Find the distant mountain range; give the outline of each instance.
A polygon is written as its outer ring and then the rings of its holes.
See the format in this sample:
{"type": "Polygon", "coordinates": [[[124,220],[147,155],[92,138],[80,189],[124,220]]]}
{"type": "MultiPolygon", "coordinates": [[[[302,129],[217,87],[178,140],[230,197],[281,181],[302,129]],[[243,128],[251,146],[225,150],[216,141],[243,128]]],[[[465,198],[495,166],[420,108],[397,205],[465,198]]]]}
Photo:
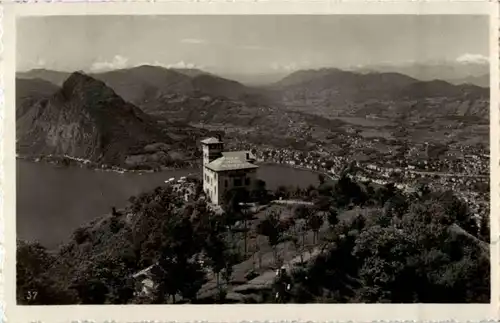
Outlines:
{"type": "MultiPolygon", "coordinates": [[[[466,83],[483,87],[489,87],[489,65],[486,59],[479,61],[430,61],[422,63],[404,62],[406,63],[369,65],[342,68],[343,70],[361,73],[396,73],[403,74],[422,81],[442,80],[454,84],[466,84],[466,83]]],[[[244,74],[236,73],[226,73],[220,76],[239,81],[244,84],[255,86],[266,86],[270,84],[275,83],[292,73],[313,68],[302,68],[298,70],[276,70],[264,73],[248,73],[244,74]]]]}
{"type": "Polygon", "coordinates": [[[304,70],[293,73],[273,85],[274,90],[281,92],[285,96],[290,95],[299,97],[303,95],[310,95],[316,98],[327,93],[332,100],[337,98],[342,101],[364,101],[372,99],[384,100],[388,99],[393,100],[421,99],[441,97],[461,97],[469,94],[472,98],[481,97],[488,94],[490,90],[475,85],[467,84],[455,85],[441,80],[421,81],[403,74],[391,72],[381,73],[374,72],[368,73],[361,73],[331,68],[315,70],[304,70]]]}
{"type": "Polygon", "coordinates": [[[470,116],[486,120],[489,116],[489,89],[470,84],[453,84],[440,80],[422,81],[403,74],[391,72],[355,72],[329,68],[316,70],[304,70],[293,73],[273,84],[263,87],[252,87],[196,69],[168,69],[152,66],[141,66],[133,68],[88,75],[80,72],[68,73],[40,69],[18,74],[16,81],[16,97],[18,148],[20,154],[65,154],[111,164],[134,166],[143,163],[165,163],[188,158],[196,152],[196,141],[204,132],[187,124],[201,124],[243,127],[255,136],[263,131],[287,136],[291,124],[307,124],[328,129],[339,123],[328,116],[332,114],[361,116],[376,115],[391,118],[400,117],[434,118],[444,116],[470,116]]]}
{"type": "Polygon", "coordinates": [[[484,87],[489,87],[489,64],[485,63],[471,62],[432,62],[416,64],[412,63],[389,65],[378,65],[362,67],[353,70],[361,73],[400,73],[422,81],[442,80],[454,84],[469,84],[484,87]]]}
{"type": "MultiPolygon", "coordinates": [[[[230,80],[196,69],[168,69],[150,66],[140,66],[138,67],[88,75],[103,82],[125,100],[151,114],[163,114],[176,121],[187,122],[196,122],[201,121],[212,122],[227,122],[231,117],[236,124],[246,124],[249,113],[238,113],[249,107],[275,106],[275,103],[265,90],[246,86],[238,82],[230,80]],[[226,113],[223,106],[230,110],[226,113]]],[[[60,86],[69,75],[69,73],[39,69],[23,73],[18,73],[17,78],[24,81],[42,79],[60,86]]],[[[25,91],[21,90],[19,95],[24,95],[25,91]]]]}
{"type": "Polygon", "coordinates": [[[467,84],[476,85],[481,87],[488,88],[490,87],[490,77],[489,73],[484,75],[478,76],[471,76],[464,78],[460,78],[452,80],[449,82],[457,85],[462,84],[467,84]]]}
{"type": "Polygon", "coordinates": [[[43,99],[47,99],[60,88],[52,82],[39,78],[27,79],[16,78],[16,118],[18,118],[25,114],[27,110],[28,110],[38,102],[43,99]]]}
{"type": "MultiPolygon", "coordinates": [[[[481,117],[488,117],[489,89],[471,84],[454,84],[440,80],[423,81],[400,73],[390,72],[358,72],[329,68],[314,70],[303,70],[292,73],[274,84],[264,87],[251,87],[196,69],[168,69],[146,65],[133,68],[88,75],[94,78],[100,80],[115,91],[117,95],[148,113],[165,115],[177,121],[188,122],[215,122],[211,116],[224,116],[218,122],[227,122],[231,118],[239,125],[243,115],[247,121],[255,119],[253,114],[258,110],[269,114],[269,109],[283,109],[300,106],[308,112],[324,114],[328,112],[355,114],[384,114],[390,117],[391,111],[399,116],[407,114],[419,114],[413,108],[417,106],[442,107],[438,109],[426,109],[425,114],[474,115],[481,117]]],[[[55,89],[44,80],[60,86],[68,77],[68,73],[40,69],[18,74],[18,115],[22,113],[31,102],[38,100],[46,93],[55,89]]],[[[463,83],[478,83],[484,78],[478,77],[469,79],[463,83]]]]}
{"type": "Polygon", "coordinates": [[[423,117],[452,116],[475,116],[488,119],[489,113],[489,89],[474,85],[466,84],[455,85],[441,80],[423,81],[398,73],[360,73],[335,69],[320,69],[299,71],[291,74],[273,85],[273,90],[280,95],[280,100],[283,105],[290,107],[303,107],[307,110],[313,110],[324,115],[334,112],[361,116],[374,115],[389,117],[399,117],[418,116],[423,117]]]}
{"type": "MultiPolygon", "coordinates": [[[[143,65],[137,67],[100,73],[90,73],[87,75],[102,81],[107,85],[115,90],[116,93],[131,103],[138,104],[162,94],[181,94],[202,93],[234,99],[260,94],[257,90],[241,84],[241,83],[223,78],[197,69],[169,69],[147,65],[143,65]]],[[[21,72],[16,75],[18,79],[40,79],[45,80],[60,86],[68,77],[72,73],[47,70],[43,69],[36,69],[26,72],[21,72]]]]}

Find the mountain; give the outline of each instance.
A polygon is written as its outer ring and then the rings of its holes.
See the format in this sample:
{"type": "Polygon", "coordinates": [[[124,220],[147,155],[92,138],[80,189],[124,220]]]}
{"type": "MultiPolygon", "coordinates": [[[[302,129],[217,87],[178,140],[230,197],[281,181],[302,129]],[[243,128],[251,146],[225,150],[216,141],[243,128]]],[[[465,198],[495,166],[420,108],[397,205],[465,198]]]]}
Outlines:
{"type": "Polygon", "coordinates": [[[425,116],[433,115],[472,115],[487,118],[489,114],[489,89],[467,84],[455,85],[441,80],[423,81],[398,73],[363,73],[333,69],[298,71],[271,86],[279,96],[284,105],[291,107],[303,107],[310,112],[321,113],[334,112],[360,115],[375,114],[394,117],[409,114],[418,115],[420,111],[425,116]],[[424,105],[426,110],[418,111],[413,110],[416,105],[424,105]]]}
{"type": "Polygon", "coordinates": [[[435,61],[437,62],[419,63],[413,63],[389,65],[377,65],[364,67],[355,69],[356,72],[363,73],[386,73],[390,72],[403,74],[422,81],[431,81],[437,79],[446,81],[455,84],[467,83],[483,87],[489,87],[489,81],[484,82],[485,77],[489,78],[489,63],[483,63],[469,62],[435,61]],[[467,80],[465,83],[459,80],[467,80]]]}
{"type": "Polygon", "coordinates": [[[144,65],[144,66],[98,74],[95,74],[94,77],[103,81],[125,99],[141,107],[145,104],[156,99],[161,96],[168,95],[189,95],[187,96],[202,94],[214,97],[222,97],[233,100],[245,100],[260,102],[265,102],[266,98],[262,94],[261,90],[245,86],[238,82],[217,76],[200,70],[192,69],[168,69],[160,67],[144,65]]]}
{"type": "Polygon", "coordinates": [[[490,77],[489,73],[484,75],[476,76],[471,76],[463,78],[454,79],[450,79],[449,82],[456,85],[465,84],[475,85],[478,86],[483,87],[485,88],[490,87],[490,77]]]}
{"type": "Polygon", "coordinates": [[[190,77],[194,77],[202,75],[213,75],[213,74],[199,69],[193,68],[171,68],[169,69],[183,74],[190,77]]]}
{"type": "Polygon", "coordinates": [[[64,82],[72,73],[62,71],[58,71],[43,69],[34,69],[29,71],[21,72],[16,72],[16,79],[39,79],[47,81],[58,86],[62,86],[64,82]]]}
{"type": "MultiPolygon", "coordinates": [[[[173,94],[178,95],[188,95],[204,94],[216,97],[224,97],[233,100],[239,100],[248,101],[252,104],[257,103],[268,103],[269,99],[262,90],[246,86],[238,82],[214,75],[198,69],[169,69],[157,66],[142,65],[137,67],[123,69],[100,73],[89,73],[92,77],[102,81],[128,102],[143,108],[161,96],[173,94]]],[[[60,85],[69,75],[68,73],[43,70],[33,70],[28,72],[18,73],[17,77],[22,79],[39,78],[60,85]]]]}
{"type": "Polygon", "coordinates": [[[91,76],[103,82],[112,89],[120,96],[127,101],[139,106],[143,103],[153,99],[160,93],[168,92],[181,93],[188,92],[193,89],[190,83],[191,77],[173,70],[152,66],[145,65],[128,69],[123,69],[95,74],[91,74],[91,76]]]}
{"type": "Polygon", "coordinates": [[[225,78],[235,80],[247,86],[256,87],[265,87],[276,82],[277,82],[287,76],[290,73],[287,71],[272,71],[274,72],[261,73],[257,72],[251,73],[242,73],[232,72],[234,73],[227,72],[221,75],[225,78]]]}
{"type": "Polygon", "coordinates": [[[20,117],[25,114],[27,110],[37,103],[37,102],[48,98],[60,88],[52,83],[42,79],[37,78],[31,79],[20,79],[16,78],[16,119],[20,117]]]}
{"type": "MultiPolygon", "coordinates": [[[[341,115],[352,115],[363,116],[372,115],[390,118],[401,117],[431,118],[442,116],[472,116],[484,118],[489,117],[489,90],[468,84],[457,85],[438,80],[424,81],[399,73],[391,72],[385,73],[377,72],[365,73],[329,68],[297,71],[269,86],[259,88],[246,86],[241,83],[195,69],[168,69],[155,66],[144,65],[136,67],[89,75],[100,80],[126,101],[148,114],[175,122],[209,125],[216,125],[223,128],[233,126],[256,130],[266,128],[280,130],[288,135],[287,124],[304,124],[306,114],[329,118],[341,115]],[[303,115],[291,114],[300,111],[303,115]]],[[[41,75],[42,71],[36,71],[35,75],[41,75]]],[[[50,76],[62,74],[45,73],[50,76]]],[[[29,77],[25,72],[21,77],[29,77]]]]}
{"type": "Polygon", "coordinates": [[[97,163],[132,167],[149,163],[167,164],[177,159],[182,160],[186,158],[182,153],[191,138],[190,129],[181,130],[173,140],[168,123],[163,122],[163,127],[158,120],[146,114],[140,109],[124,100],[102,82],[82,73],[75,72],[63,83],[61,88],[46,100],[40,101],[30,108],[17,122],[18,153],[22,155],[54,155],[58,156],[65,155],[89,160],[97,163]]]}

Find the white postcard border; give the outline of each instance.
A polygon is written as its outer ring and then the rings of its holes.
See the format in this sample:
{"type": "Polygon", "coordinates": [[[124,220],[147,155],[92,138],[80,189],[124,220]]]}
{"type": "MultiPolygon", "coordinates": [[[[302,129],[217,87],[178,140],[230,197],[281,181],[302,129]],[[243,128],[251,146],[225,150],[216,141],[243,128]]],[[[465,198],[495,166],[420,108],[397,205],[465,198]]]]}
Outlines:
{"type": "Polygon", "coordinates": [[[1,78],[4,89],[3,112],[1,155],[3,159],[1,186],[2,190],[2,215],[4,256],[2,282],[4,286],[3,298],[6,319],[12,322],[147,322],[188,322],[295,321],[338,322],[355,321],[359,322],[388,321],[468,321],[497,320],[499,316],[499,218],[498,180],[499,154],[499,101],[498,86],[499,82],[498,19],[498,3],[489,2],[393,2],[389,3],[373,2],[327,2],[323,1],[299,2],[246,2],[203,1],[199,2],[171,1],[154,3],[134,2],[64,3],[32,3],[22,4],[6,3],[3,12],[3,22],[1,78]],[[24,16],[77,15],[84,14],[94,15],[167,14],[490,14],[490,43],[491,103],[490,115],[491,213],[491,303],[482,305],[468,304],[339,304],[275,305],[271,304],[255,305],[115,305],[93,306],[16,306],[15,293],[15,118],[14,100],[15,50],[15,18],[24,16]]]}

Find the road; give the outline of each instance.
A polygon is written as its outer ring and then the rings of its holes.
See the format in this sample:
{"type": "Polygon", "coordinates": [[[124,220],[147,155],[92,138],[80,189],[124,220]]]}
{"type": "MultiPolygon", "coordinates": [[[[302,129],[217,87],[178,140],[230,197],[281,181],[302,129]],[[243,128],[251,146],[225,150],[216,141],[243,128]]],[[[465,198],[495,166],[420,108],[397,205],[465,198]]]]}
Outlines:
{"type": "Polygon", "coordinates": [[[429,175],[434,176],[434,175],[446,177],[461,177],[480,178],[490,178],[490,176],[488,175],[469,174],[453,173],[436,172],[418,171],[408,171],[411,173],[425,175],[429,175]]]}
{"type": "Polygon", "coordinates": [[[273,200],[272,203],[288,205],[314,205],[314,203],[312,202],[297,200],[273,200]]]}

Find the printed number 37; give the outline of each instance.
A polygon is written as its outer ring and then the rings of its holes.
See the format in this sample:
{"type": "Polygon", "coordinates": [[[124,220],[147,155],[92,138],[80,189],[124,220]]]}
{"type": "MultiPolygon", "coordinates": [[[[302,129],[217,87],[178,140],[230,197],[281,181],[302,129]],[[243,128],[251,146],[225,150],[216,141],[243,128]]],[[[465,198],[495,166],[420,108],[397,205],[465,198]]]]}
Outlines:
{"type": "Polygon", "coordinates": [[[37,296],[38,292],[36,291],[28,291],[27,294],[27,300],[35,300],[37,296]]]}

